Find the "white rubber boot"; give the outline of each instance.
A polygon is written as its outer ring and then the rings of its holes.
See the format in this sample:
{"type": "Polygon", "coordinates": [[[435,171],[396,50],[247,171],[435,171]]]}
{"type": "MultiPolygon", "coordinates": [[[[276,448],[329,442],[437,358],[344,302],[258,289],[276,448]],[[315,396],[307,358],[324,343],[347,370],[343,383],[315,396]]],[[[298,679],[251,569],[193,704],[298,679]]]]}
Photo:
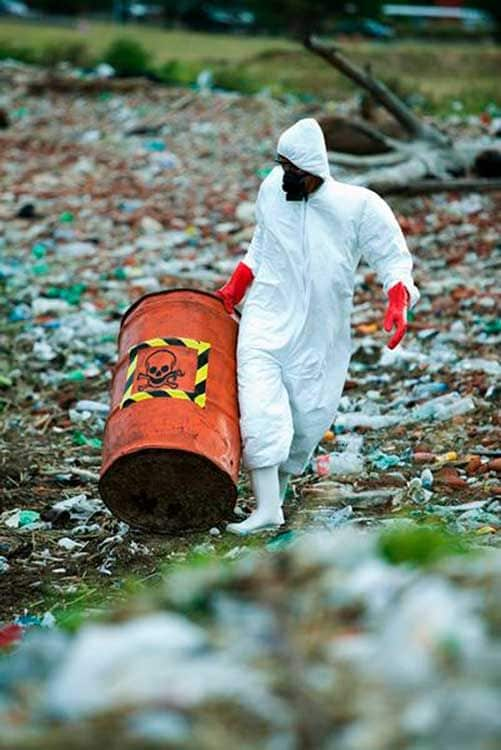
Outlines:
{"type": "Polygon", "coordinates": [[[290,474],[279,471],[279,486],[280,500],[281,506],[283,506],[285,499],[290,478],[290,474]]]}
{"type": "Polygon", "coordinates": [[[251,479],[257,507],[245,521],[238,523],[231,523],[227,525],[226,530],[232,533],[243,535],[251,534],[264,530],[277,528],[285,522],[281,507],[278,471],[278,466],[256,469],[251,471],[251,479]]]}

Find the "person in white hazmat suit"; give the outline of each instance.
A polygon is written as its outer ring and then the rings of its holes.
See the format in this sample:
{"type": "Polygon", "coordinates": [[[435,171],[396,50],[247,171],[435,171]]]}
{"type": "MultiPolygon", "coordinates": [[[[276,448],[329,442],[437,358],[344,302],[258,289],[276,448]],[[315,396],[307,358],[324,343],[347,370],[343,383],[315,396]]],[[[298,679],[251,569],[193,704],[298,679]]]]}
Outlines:
{"type": "Polygon", "coordinates": [[[385,318],[385,330],[397,329],[389,345],[392,349],[402,338],[406,329],[406,309],[420,298],[412,278],[412,260],[396,218],[384,200],[366,188],[343,183],[331,178],[323,132],[314,118],[302,119],[282,134],[278,142],[277,165],[261,184],[256,205],[257,224],[249,250],[229,281],[217,292],[230,313],[251,286],[243,308],[238,337],[237,364],[240,417],[244,464],[250,471],[257,508],[244,522],[228,524],[227,530],[241,535],[279,526],[284,522],[282,507],[289,475],[302,473],[319,441],[334,419],[347,373],[351,350],[350,317],[356,269],[362,256],[376,272],[390,301],[385,318]]]}

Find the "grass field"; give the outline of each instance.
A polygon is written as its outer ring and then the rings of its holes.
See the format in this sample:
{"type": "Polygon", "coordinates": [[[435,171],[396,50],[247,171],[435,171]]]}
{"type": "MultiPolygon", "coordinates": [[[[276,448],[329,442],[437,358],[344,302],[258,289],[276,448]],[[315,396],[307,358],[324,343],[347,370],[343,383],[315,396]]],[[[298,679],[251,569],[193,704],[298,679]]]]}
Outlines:
{"type": "MultiPolygon", "coordinates": [[[[215,67],[228,87],[250,92],[267,86],[277,94],[289,92],[335,99],[353,90],[352,84],[324,63],[303,49],[300,44],[282,38],[236,36],[166,30],[136,25],[123,26],[83,23],[70,27],[28,24],[2,20],[0,24],[0,44],[17,45],[42,53],[44,49],[79,43],[85,46],[85,54],[89,61],[100,60],[113,39],[127,37],[139,41],[151,55],[152,67],[157,68],[168,62],[179,61],[181,82],[190,82],[203,67],[215,67]]],[[[501,67],[501,48],[491,44],[394,42],[383,44],[363,41],[346,43],[344,47],[352,60],[362,65],[371,64],[374,72],[405,95],[419,94],[424,110],[447,112],[455,100],[461,101],[466,111],[479,112],[490,103],[499,103],[498,73],[501,67]]]]}

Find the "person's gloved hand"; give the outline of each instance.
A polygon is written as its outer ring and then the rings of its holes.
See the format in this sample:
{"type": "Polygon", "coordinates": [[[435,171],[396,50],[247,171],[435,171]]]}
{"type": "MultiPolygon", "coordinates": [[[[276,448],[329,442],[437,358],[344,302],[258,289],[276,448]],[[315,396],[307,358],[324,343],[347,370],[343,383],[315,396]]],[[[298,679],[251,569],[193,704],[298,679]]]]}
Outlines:
{"type": "Polygon", "coordinates": [[[388,305],[384,319],[384,330],[389,333],[396,326],[396,331],[390,340],[387,345],[389,349],[393,349],[398,345],[405,335],[407,328],[407,310],[409,302],[409,293],[401,281],[388,290],[388,305]]]}
{"type": "Polygon", "coordinates": [[[214,293],[221,298],[224,304],[225,309],[229,314],[233,314],[235,305],[241,301],[248,287],[255,277],[252,271],[245,263],[240,262],[231,277],[226,284],[214,293]]]}

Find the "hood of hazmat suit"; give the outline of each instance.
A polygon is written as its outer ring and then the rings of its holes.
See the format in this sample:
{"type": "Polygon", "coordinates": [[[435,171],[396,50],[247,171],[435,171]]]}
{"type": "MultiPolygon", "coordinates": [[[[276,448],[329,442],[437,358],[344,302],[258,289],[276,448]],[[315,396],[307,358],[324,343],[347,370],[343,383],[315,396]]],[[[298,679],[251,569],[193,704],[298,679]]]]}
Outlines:
{"type": "Polygon", "coordinates": [[[314,118],[300,120],[279,138],[277,151],[299,168],[324,179],[322,185],[302,201],[287,201],[282,186],[283,169],[278,165],[261,184],[256,205],[256,229],[244,261],[252,270],[255,277],[244,305],[238,343],[238,378],[244,460],[249,470],[279,464],[283,472],[300,473],[304,469],[316,445],[333,420],[345,381],[351,352],[350,319],[356,271],[362,257],[375,270],[385,292],[400,281],[410,293],[412,307],[420,295],[412,281],[412,260],[400,227],[389,206],[375,193],[363,187],[341,183],[331,178],[323,133],[314,118]]]}

